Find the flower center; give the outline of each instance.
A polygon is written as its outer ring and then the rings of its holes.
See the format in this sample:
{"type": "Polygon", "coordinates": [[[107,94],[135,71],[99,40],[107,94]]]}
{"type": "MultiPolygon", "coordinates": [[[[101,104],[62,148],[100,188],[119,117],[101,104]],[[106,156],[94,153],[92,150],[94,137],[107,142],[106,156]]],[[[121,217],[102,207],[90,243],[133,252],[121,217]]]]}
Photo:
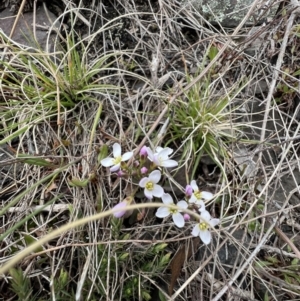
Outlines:
{"type": "Polygon", "coordinates": [[[146,183],[145,187],[146,189],[151,191],[152,190],[154,189],[154,183],[149,181],[149,182],[146,183]]]}
{"type": "Polygon", "coordinates": [[[208,224],[204,222],[201,222],[199,225],[200,230],[202,230],[203,231],[208,229],[208,224]]]}
{"type": "Polygon", "coordinates": [[[201,196],[201,192],[199,191],[198,191],[194,192],[195,197],[198,199],[198,200],[202,198],[201,196]]]}
{"type": "Polygon", "coordinates": [[[122,160],[122,158],[123,157],[119,156],[114,159],[114,163],[115,165],[119,164],[122,160]]]}
{"type": "Polygon", "coordinates": [[[176,209],[169,209],[171,214],[174,214],[178,212],[178,210],[176,209]]]}

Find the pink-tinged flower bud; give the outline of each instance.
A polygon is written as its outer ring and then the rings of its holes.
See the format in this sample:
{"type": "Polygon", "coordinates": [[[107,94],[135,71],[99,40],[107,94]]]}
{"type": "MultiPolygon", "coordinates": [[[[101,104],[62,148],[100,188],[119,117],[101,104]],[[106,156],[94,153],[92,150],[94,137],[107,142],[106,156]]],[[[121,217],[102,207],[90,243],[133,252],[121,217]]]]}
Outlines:
{"type": "Polygon", "coordinates": [[[145,174],[149,171],[148,170],[146,167],[142,167],[140,171],[141,171],[141,174],[145,174]]]}
{"type": "Polygon", "coordinates": [[[124,176],[125,173],[121,170],[120,169],[117,173],[117,176],[121,178],[123,176],[124,176]]]}
{"type": "MultiPolygon", "coordinates": [[[[127,206],[127,202],[126,201],[122,201],[124,202],[119,203],[112,208],[114,209],[118,209],[125,208],[127,206]]],[[[123,211],[118,211],[113,214],[115,216],[113,217],[120,218],[126,213],[126,210],[121,210],[123,211]]]]}
{"type": "Polygon", "coordinates": [[[185,192],[187,196],[192,196],[193,192],[193,189],[191,185],[187,185],[185,189],[185,192]]]}
{"type": "MultiPolygon", "coordinates": [[[[127,197],[121,202],[114,206],[113,209],[123,209],[121,208],[125,209],[126,206],[131,204],[132,200],[133,202],[133,197],[129,196],[130,197],[127,197]]],[[[119,211],[118,211],[113,214],[115,216],[113,217],[119,218],[123,217],[126,214],[127,210],[121,210],[119,211]]]]}
{"type": "Polygon", "coordinates": [[[140,156],[145,156],[145,158],[148,154],[147,151],[147,147],[145,146],[143,146],[140,150],[140,156]]]}
{"type": "Polygon", "coordinates": [[[183,217],[185,221],[189,221],[190,219],[190,215],[186,213],[183,215],[183,217]]]}
{"type": "Polygon", "coordinates": [[[133,161],[135,162],[133,163],[135,167],[138,167],[140,165],[139,161],[135,160],[137,161],[133,161]]]}

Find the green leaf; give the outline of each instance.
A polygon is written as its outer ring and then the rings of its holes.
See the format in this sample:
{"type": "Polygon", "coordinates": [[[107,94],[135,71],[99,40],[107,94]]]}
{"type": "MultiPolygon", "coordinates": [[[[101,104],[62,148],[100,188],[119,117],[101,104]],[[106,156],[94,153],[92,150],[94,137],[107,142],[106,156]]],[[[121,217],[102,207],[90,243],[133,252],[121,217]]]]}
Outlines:
{"type": "Polygon", "coordinates": [[[19,129],[19,130],[14,131],[12,134],[1,140],[0,141],[0,145],[4,144],[11,141],[15,138],[24,133],[29,127],[30,126],[26,125],[24,127],[19,129]]]}
{"type": "Polygon", "coordinates": [[[267,259],[266,260],[270,262],[270,263],[277,264],[279,263],[279,260],[278,259],[274,257],[269,256],[265,258],[267,259]]]}
{"type": "Polygon", "coordinates": [[[164,294],[159,290],[159,297],[160,301],[167,301],[167,300],[164,294]]]}
{"type": "Polygon", "coordinates": [[[264,301],[269,301],[270,300],[269,297],[268,292],[267,290],[264,296],[264,301]]]}
{"type": "Polygon", "coordinates": [[[128,253],[124,253],[119,256],[119,260],[122,261],[126,260],[130,254],[127,252],[128,253]]]}
{"type": "Polygon", "coordinates": [[[26,154],[18,154],[17,158],[21,159],[22,162],[31,165],[33,165],[47,167],[54,166],[54,164],[45,159],[39,157],[29,156],[26,154]]]}
{"type": "Polygon", "coordinates": [[[105,145],[103,145],[100,149],[97,160],[98,162],[99,165],[101,161],[101,160],[107,157],[108,153],[108,147],[105,143],[105,145]]]}
{"type": "Polygon", "coordinates": [[[59,280],[60,287],[62,288],[67,285],[68,281],[68,272],[62,268],[60,271],[59,280]]]}
{"type": "Polygon", "coordinates": [[[255,266],[259,268],[267,267],[268,266],[272,266],[273,264],[273,263],[266,261],[257,261],[259,262],[255,262],[255,266]]]}
{"type": "Polygon", "coordinates": [[[167,253],[169,254],[164,255],[161,259],[159,263],[159,266],[162,267],[166,266],[169,262],[170,260],[171,253],[167,253]]]}
{"type": "Polygon", "coordinates": [[[142,295],[143,299],[147,301],[152,299],[151,298],[151,297],[148,291],[142,291],[142,295]]]}
{"type": "Polygon", "coordinates": [[[130,238],[130,234],[129,233],[125,234],[122,238],[122,240],[129,240],[130,238]]]}
{"type": "Polygon", "coordinates": [[[213,46],[212,45],[209,49],[208,56],[211,62],[214,58],[215,58],[218,53],[219,52],[217,47],[213,46]]]}
{"type": "Polygon", "coordinates": [[[158,253],[166,248],[168,245],[167,243],[161,243],[157,244],[154,248],[154,252],[158,253]]]}
{"type": "MultiPolygon", "coordinates": [[[[37,241],[38,240],[30,235],[24,234],[24,239],[27,247],[28,246],[29,246],[37,241]]],[[[43,250],[44,249],[40,246],[38,246],[37,248],[36,246],[35,252],[42,252],[43,250]]]]}
{"type": "Polygon", "coordinates": [[[292,266],[297,265],[298,267],[299,259],[298,258],[294,258],[291,263],[291,265],[294,265],[292,266]]]}
{"type": "Polygon", "coordinates": [[[296,76],[300,75],[300,69],[298,70],[292,74],[294,75],[292,76],[296,76]]]}
{"type": "Polygon", "coordinates": [[[81,188],[87,187],[87,186],[90,181],[90,179],[81,180],[76,177],[72,177],[70,181],[68,178],[68,182],[70,186],[75,187],[83,187],[81,188]]]}
{"type": "Polygon", "coordinates": [[[284,274],[284,278],[285,282],[288,282],[286,283],[291,284],[292,282],[291,276],[290,278],[287,274],[284,274]]]}

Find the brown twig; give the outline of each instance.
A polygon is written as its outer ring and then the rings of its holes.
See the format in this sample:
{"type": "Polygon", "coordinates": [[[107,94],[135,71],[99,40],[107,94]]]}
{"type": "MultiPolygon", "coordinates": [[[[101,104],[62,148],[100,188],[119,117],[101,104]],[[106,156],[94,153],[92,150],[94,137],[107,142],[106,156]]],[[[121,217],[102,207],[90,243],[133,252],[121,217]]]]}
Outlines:
{"type": "Polygon", "coordinates": [[[286,242],[294,252],[296,256],[300,259],[300,252],[296,246],[294,244],[286,235],[278,226],[275,226],[274,229],[276,233],[280,236],[280,238],[286,242]]]}

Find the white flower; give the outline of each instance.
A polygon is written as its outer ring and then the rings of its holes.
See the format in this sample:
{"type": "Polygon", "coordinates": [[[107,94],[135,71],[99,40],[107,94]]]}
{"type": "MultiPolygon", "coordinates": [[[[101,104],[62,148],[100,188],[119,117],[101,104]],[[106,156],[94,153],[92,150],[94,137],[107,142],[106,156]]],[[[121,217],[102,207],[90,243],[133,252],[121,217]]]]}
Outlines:
{"type": "Polygon", "coordinates": [[[164,192],[163,188],[159,185],[157,184],[160,180],[161,176],[161,172],[158,170],[154,170],[156,171],[152,171],[149,175],[149,177],[145,177],[140,180],[139,185],[140,187],[145,188],[144,191],[145,196],[149,199],[152,199],[154,195],[154,197],[163,197],[161,196],[165,193],[164,192]]]}
{"type": "Polygon", "coordinates": [[[155,154],[149,147],[147,147],[148,159],[154,163],[158,166],[165,167],[173,167],[178,166],[178,162],[177,162],[174,160],[169,159],[169,155],[174,151],[172,149],[167,147],[167,148],[158,147],[157,146],[155,154]]]}
{"type": "MultiPolygon", "coordinates": [[[[170,215],[171,214],[174,222],[177,227],[181,228],[184,226],[185,222],[183,215],[180,212],[184,211],[179,208],[185,209],[189,207],[188,206],[187,202],[183,201],[179,201],[177,204],[178,209],[174,209],[167,207],[161,207],[157,210],[156,215],[156,216],[160,218],[164,218],[170,215]]],[[[167,205],[174,205],[174,203],[172,197],[168,194],[163,194],[162,199],[163,203],[167,205]]]]}
{"type": "Polygon", "coordinates": [[[168,150],[168,155],[171,155],[173,153],[173,149],[166,147],[168,148],[162,148],[164,147],[157,146],[155,150],[156,154],[157,154],[163,150],[167,150],[166,149],[168,150]]]}
{"type": "Polygon", "coordinates": [[[219,224],[220,221],[221,220],[213,218],[212,220],[210,213],[209,212],[205,210],[201,212],[200,210],[199,210],[201,213],[200,218],[200,222],[193,227],[192,234],[194,236],[199,236],[203,243],[207,245],[210,243],[211,239],[211,234],[209,230],[210,228],[214,227],[219,224]]]}
{"type": "Polygon", "coordinates": [[[195,180],[193,180],[192,179],[190,187],[191,186],[193,190],[193,192],[189,201],[191,203],[195,203],[200,208],[200,212],[204,210],[205,210],[205,206],[204,201],[208,201],[213,198],[213,194],[209,192],[203,191],[199,191],[199,189],[197,185],[195,180]]]}
{"type": "Polygon", "coordinates": [[[122,162],[129,160],[133,155],[133,152],[126,152],[125,154],[121,155],[121,148],[120,144],[116,143],[114,143],[113,148],[113,157],[115,158],[110,157],[104,158],[106,159],[101,160],[101,164],[106,167],[108,167],[112,166],[110,169],[111,172],[119,171],[121,163],[122,162]]]}

